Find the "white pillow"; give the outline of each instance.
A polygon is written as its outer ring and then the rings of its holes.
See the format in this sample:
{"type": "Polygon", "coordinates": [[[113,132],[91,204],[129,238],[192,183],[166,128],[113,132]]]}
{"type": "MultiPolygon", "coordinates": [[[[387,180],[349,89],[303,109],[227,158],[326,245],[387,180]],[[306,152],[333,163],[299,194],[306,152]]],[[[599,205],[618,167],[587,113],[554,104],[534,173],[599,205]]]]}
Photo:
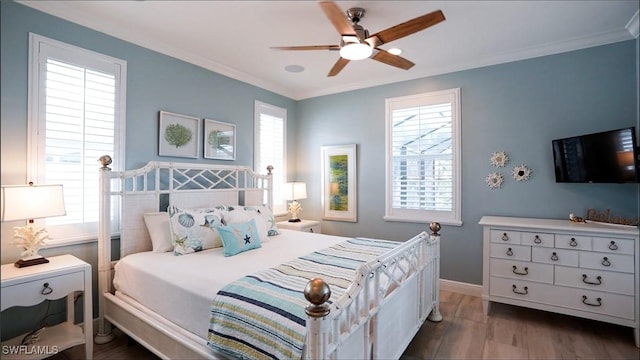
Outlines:
{"type": "Polygon", "coordinates": [[[224,219],[227,224],[234,224],[243,223],[253,219],[255,220],[256,226],[259,233],[261,242],[268,242],[268,237],[280,234],[279,233],[274,218],[270,209],[265,206],[251,206],[229,205],[224,207],[225,211],[223,213],[224,219]]]}
{"type": "Polygon", "coordinates": [[[174,250],[171,237],[171,232],[168,213],[164,212],[156,212],[152,213],[144,213],[144,220],[152,242],[153,252],[166,252],[174,250]]]}

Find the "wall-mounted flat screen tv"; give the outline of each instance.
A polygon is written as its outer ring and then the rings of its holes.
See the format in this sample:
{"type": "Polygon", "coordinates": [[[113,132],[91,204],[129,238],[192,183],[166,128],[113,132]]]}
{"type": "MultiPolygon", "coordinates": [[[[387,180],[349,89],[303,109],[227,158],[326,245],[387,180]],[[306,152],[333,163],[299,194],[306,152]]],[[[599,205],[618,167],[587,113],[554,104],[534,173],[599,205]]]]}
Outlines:
{"type": "Polygon", "coordinates": [[[626,128],[560,139],[552,140],[556,182],[591,183],[640,183],[640,162],[638,158],[640,154],[636,140],[635,127],[626,128]]]}

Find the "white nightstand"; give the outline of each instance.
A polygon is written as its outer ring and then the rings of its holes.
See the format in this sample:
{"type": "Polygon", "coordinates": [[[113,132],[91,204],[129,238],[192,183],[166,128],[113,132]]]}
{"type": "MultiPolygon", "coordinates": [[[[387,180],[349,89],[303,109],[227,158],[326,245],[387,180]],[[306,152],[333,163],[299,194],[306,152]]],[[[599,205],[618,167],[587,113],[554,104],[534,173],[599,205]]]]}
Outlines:
{"type": "Polygon", "coordinates": [[[49,263],[20,268],[16,268],[13,264],[1,265],[1,311],[16,306],[28,307],[36,305],[46,300],[55,300],[67,296],[67,321],[44,329],[37,343],[19,347],[24,335],[2,342],[2,359],[41,359],[55,354],[74,346],[85,344],[85,357],[91,360],[93,353],[93,330],[92,279],[91,266],[85,262],[71,255],[48,257],[49,263]],[[83,328],[74,324],[74,296],[76,291],[83,292],[84,314],[83,328]]]}
{"type": "Polygon", "coordinates": [[[299,222],[291,222],[285,221],[277,222],[277,228],[288,229],[298,231],[317,233],[321,233],[321,226],[319,221],[306,220],[302,220],[299,222]]]}

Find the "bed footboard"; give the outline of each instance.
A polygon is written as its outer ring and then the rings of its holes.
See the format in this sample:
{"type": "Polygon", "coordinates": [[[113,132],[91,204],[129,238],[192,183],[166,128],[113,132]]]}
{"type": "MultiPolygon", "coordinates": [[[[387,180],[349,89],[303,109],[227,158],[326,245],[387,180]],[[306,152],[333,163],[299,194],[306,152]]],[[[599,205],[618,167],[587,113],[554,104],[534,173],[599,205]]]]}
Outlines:
{"type": "Polygon", "coordinates": [[[326,304],[331,295],[330,287],[321,279],[313,279],[306,286],[304,292],[306,299],[311,303],[306,309],[307,317],[307,338],[305,352],[305,359],[372,358],[399,358],[426,319],[437,322],[443,320],[439,310],[439,258],[440,224],[435,222],[430,225],[431,235],[424,232],[420,234],[374,262],[364,265],[360,268],[352,285],[340,299],[336,299],[331,305],[326,304]]]}

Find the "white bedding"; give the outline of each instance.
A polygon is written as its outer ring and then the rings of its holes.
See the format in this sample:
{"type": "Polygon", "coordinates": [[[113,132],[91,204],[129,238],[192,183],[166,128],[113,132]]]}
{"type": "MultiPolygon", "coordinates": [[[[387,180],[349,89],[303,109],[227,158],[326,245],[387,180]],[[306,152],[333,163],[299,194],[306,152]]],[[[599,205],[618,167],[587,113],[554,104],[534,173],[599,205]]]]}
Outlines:
{"type": "Polygon", "coordinates": [[[172,252],[162,253],[145,252],[129,255],[118,261],[115,267],[114,285],[116,290],[116,296],[123,294],[137,301],[156,313],[202,338],[206,339],[209,323],[209,313],[212,300],[220,288],[232,281],[249,274],[278,265],[284,262],[333,245],[345,240],[347,238],[281,229],[281,235],[269,237],[269,241],[263,243],[261,248],[248,251],[229,257],[223,257],[222,248],[211,249],[188,255],[176,256],[172,252]]]}

